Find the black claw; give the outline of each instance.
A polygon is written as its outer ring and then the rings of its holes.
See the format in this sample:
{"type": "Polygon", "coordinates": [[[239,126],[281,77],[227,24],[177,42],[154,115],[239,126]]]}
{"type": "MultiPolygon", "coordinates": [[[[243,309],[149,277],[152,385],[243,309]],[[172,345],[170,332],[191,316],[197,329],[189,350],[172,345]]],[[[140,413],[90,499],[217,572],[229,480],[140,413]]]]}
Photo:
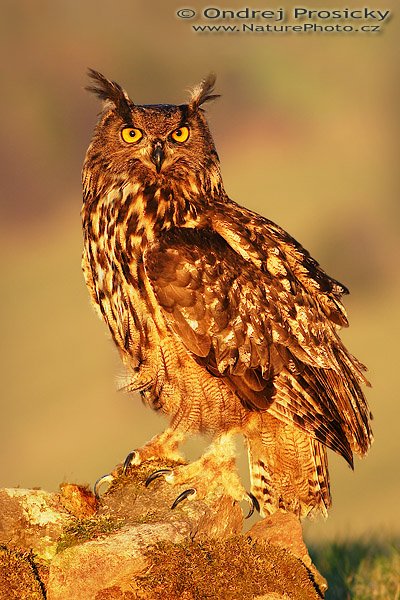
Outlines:
{"type": "Polygon", "coordinates": [[[100,495],[99,491],[101,486],[104,482],[108,481],[111,483],[114,479],[114,478],[111,474],[107,474],[102,476],[95,482],[94,487],[94,494],[97,500],[100,500],[100,495]]]}
{"type": "Polygon", "coordinates": [[[196,493],[196,490],[192,488],[185,490],[175,499],[175,500],[171,507],[171,510],[175,509],[180,502],[184,500],[189,496],[196,493]]]}
{"type": "Polygon", "coordinates": [[[122,471],[123,475],[126,475],[128,469],[131,464],[132,458],[134,457],[135,453],[135,451],[131,451],[127,456],[124,462],[122,471]]]}
{"type": "Polygon", "coordinates": [[[245,518],[247,519],[251,517],[253,514],[255,509],[258,511],[256,512],[260,512],[260,506],[258,501],[256,497],[251,493],[247,493],[247,494],[251,501],[251,506],[249,512],[245,518]]]}
{"type": "Polygon", "coordinates": [[[145,483],[145,487],[148,487],[152,481],[168,473],[171,473],[171,469],[159,469],[154,472],[146,479],[145,483]]]}

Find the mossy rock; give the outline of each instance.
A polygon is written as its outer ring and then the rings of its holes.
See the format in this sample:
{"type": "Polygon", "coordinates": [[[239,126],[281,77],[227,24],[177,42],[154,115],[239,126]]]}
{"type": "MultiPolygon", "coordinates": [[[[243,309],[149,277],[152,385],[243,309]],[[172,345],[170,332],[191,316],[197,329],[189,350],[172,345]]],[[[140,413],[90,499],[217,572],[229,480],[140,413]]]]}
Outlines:
{"type": "Polygon", "coordinates": [[[21,552],[2,546],[0,549],[0,600],[42,600],[46,598],[44,585],[41,580],[39,573],[39,568],[34,561],[33,556],[30,552],[21,552]]]}
{"type": "Polygon", "coordinates": [[[171,600],[205,600],[211,598],[229,600],[252,600],[256,597],[274,593],[281,597],[286,596],[292,600],[319,600],[324,597],[314,582],[312,574],[298,558],[283,549],[260,542],[254,542],[241,536],[236,536],[224,541],[211,540],[200,543],[189,542],[181,544],[160,543],[146,554],[151,563],[151,568],[146,576],[137,579],[136,584],[148,593],[150,598],[167,598],[171,600]]]}

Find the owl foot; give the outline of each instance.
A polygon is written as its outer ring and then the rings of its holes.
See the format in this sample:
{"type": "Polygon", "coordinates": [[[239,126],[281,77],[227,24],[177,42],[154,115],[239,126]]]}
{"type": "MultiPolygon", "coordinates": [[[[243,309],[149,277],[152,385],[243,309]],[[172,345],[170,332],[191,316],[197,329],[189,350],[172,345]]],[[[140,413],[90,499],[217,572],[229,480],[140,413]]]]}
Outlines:
{"type": "MultiPolygon", "coordinates": [[[[260,512],[260,506],[258,501],[256,497],[250,492],[246,492],[246,497],[242,499],[247,501],[250,505],[249,511],[245,518],[248,519],[253,515],[254,511],[260,512]]],[[[147,487],[155,480],[161,477],[163,477],[168,481],[166,476],[173,473],[172,469],[159,469],[154,472],[146,479],[145,483],[145,487],[147,487]]],[[[188,488],[190,489],[185,490],[176,498],[171,507],[171,510],[175,509],[179,503],[193,495],[193,500],[197,494],[197,489],[193,488],[188,488]]]]}
{"type": "MultiPolygon", "coordinates": [[[[165,475],[173,471],[170,469],[159,469],[151,474],[145,481],[145,487],[148,487],[154,480],[164,476],[165,475]]],[[[196,490],[193,488],[185,490],[176,498],[171,507],[171,510],[175,509],[177,505],[191,495],[196,494],[196,490]]]]}
{"type": "MultiPolygon", "coordinates": [[[[129,452],[122,465],[117,466],[111,473],[102,476],[94,483],[94,491],[95,497],[99,500],[101,495],[100,491],[103,486],[108,485],[108,489],[120,475],[126,476],[130,467],[133,466],[139,466],[146,462],[142,457],[142,452],[137,450],[129,452]]],[[[161,458],[167,463],[183,464],[184,462],[182,457],[176,453],[161,458]]],[[[151,481],[165,473],[169,473],[171,469],[162,469],[153,473],[153,476],[148,477],[145,484],[147,487],[151,481]]],[[[146,460],[160,460],[160,457],[152,457],[146,460]]]]}
{"type": "Polygon", "coordinates": [[[178,504],[190,496],[196,494],[196,490],[194,488],[190,488],[190,489],[185,490],[176,498],[171,507],[171,510],[175,509],[178,504]]]}
{"type": "MultiPolygon", "coordinates": [[[[253,514],[255,509],[259,514],[260,510],[260,506],[258,501],[253,494],[247,492],[247,498],[244,499],[249,502],[250,506],[249,511],[245,518],[246,519],[250,518],[253,514]]],[[[187,498],[192,495],[196,495],[197,491],[193,488],[188,488],[190,489],[185,490],[176,498],[171,507],[171,510],[175,509],[179,503],[187,498]]]]}
{"type": "Polygon", "coordinates": [[[117,478],[121,475],[126,476],[130,467],[133,466],[137,467],[149,461],[157,461],[169,465],[184,464],[185,462],[182,456],[178,451],[178,446],[185,439],[185,434],[172,428],[169,428],[161,434],[153,438],[141,448],[130,452],[125,459],[122,465],[119,465],[109,474],[104,475],[97,480],[94,486],[94,494],[98,500],[100,497],[100,488],[107,483],[110,487],[117,478]]]}
{"type": "Polygon", "coordinates": [[[107,474],[102,476],[95,482],[94,487],[94,494],[97,500],[101,499],[100,498],[100,488],[105,484],[109,484],[109,486],[112,484],[115,479],[113,475],[111,474],[107,474]]]}
{"type": "MultiPolygon", "coordinates": [[[[177,452],[162,452],[154,453],[145,446],[141,449],[132,451],[126,457],[122,466],[122,474],[126,475],[130,467],[137,467],[147,462],[155,461],[162,462],[169,464],[186,464],[181,454],[177,452]]],[[[170,469],[166,469],[168,472],[170,469]]]]}
{"type": "Polygon", "coordinates": [[[140,448],[130,452],[127,456],[123,464],[123,474],[125,475],[130,466],[138,466],[148,461],[162,461],[173,464],[178,463],[182,464],[185,462],[182,456],[178,451],[179,444],[183,442],[185,438],[185,434],[170,427],[162,433],[154,437],[146,444],[140,448]]]}
{"type": "Polygon", "coordinates": [[[248,513],[246,517],[245,516],[246,519],[250,518],[253,514],[255,509],[259,514],[260,512],[260,505],[257,499],[251,492],[247,492],[248,500],[249,501],[251,505],[248,513]]]}
{"type": "MultiPolygon", "coordinates": [[[[168,474],[172,474],[172,469],[159,469],[154,472],[146,479],[145,483],[145,487],[147,487],[155,480],[168,474]]],[[[197,493],[195,488],[190,488],[185,490],[176,498],[171,507],[171,510],[175,509],[178,504],[187,498],[191,495],[195,495],[197,493]]]]}
{"type": "Polygon", "coordinates": [[[148,487],[152,481],[167,474],[167,473],[171,473],[171,469],[159,469],[154,472],[146,479],[145,483],[145,487],[148,487]]]}
{"type": "Polygon", "coordinates": [[[156,479],[163,477],[167,483],[175,485],[188,485],[188,488],[177,497],[170,509],[176,508],[184,500],[201,500],[214,492],[220,493],[221,488],[237,502],[246,501],[251,505],[246,518],[250,517],[256,509],[259,513],[260,507],[258,501],[252,494],[247,493],[240,482],[236,469],[233,446],[227,434],[214,442],[208,451],[198,460],[188,465],[179,465],[170,469],[164,468],[154,471],[145,482],[146,488],[156,479]]]}
{"type": "Polygon", "coordinates": [[[124,460],[123,467],[122,471],[125,476],[127,473],[128,468],[133,465],[139,464],[141,463],[137,463],[136,451],[131,451],[124,460]]]}
{"type": "MultiPolygon", "coordinates": [[[[98,478],[94,485],[94,494],[98,501],[100,498],[100,490],[104,485],[108,484],[108,489],[116,479],[117,471],[117,467],[112,473],[106,474],[98,478]]],[[[125,460],[122,467],[122,474],[125,475],[127,474],[127,471],[130,465],[135,464],[135,451],[131,451],[128,455],[125,460]]]]}

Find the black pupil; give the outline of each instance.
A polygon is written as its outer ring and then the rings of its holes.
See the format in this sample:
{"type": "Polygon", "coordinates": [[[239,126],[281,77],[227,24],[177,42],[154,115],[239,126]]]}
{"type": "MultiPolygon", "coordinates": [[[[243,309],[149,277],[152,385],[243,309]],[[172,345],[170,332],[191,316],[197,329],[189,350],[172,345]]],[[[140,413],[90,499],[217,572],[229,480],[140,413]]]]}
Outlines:
{"type": "Polygon", "coordinates": [[[133,137],[135,137],[136,133],[135,130],[131,130],[130,132],[130,136],[133,137]]]}
{"type": "Polygon", "coordinates": [[[182,129],[178,129],[176,133],[176,134],[178,137],[183,135],[183,131],[182,129]]]}

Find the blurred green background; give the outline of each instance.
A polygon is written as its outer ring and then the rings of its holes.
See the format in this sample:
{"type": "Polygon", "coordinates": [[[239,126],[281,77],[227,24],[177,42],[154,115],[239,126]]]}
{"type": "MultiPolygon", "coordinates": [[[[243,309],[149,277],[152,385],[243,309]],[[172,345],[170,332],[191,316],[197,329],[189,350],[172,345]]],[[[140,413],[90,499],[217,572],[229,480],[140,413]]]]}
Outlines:
{"type": "MultiPolygon", "coordinates": [[[[346,301],[352,326],[342,334],[351,351],[367,364],[373,388],[367,392],[374,415],[375,442],[368,458],[357,463],[353,474],[341,459],[330,455],[334,505],[328,520],[307,524],[307,538],[319,540],[379,533],[400,534],[399,409],[397,382],[399,367],[399,224],[398,175],[399,153],[398,14],[379,35],[320,34],[292,35],[195,34],[189,21],[178,20],[174,14],[184,3],[134,0],[36,1],[3,2],[0,27],[1,51],[1,183],[2,305],[0,485],[55,489],[62,480],[91,483],[165,426],[165,420],[142,407],[139,397],[116,393],[116,378],[122,369],[105,328],[92,311],[80,269],[81,239],[80,211],[81,201],[80,169],[100,105],[84,90],[88,65],[121,83],[137,103],[184,102],[189,88],[212,70],[218,74],[218,91],[224,96],[207,110],[221,160],[226,189],[232,198],[279,223],[305,246],[330,274],[349,286],[352,294],[346,301]]],[[[372,8],[396,9],[394,1],[375,1],[372,8]]],[[[243,8],[242,2],[217,3],[222,8],[243,8]]],[[[210,4],[191,0],[189,6],[197,10],[210,4]]],[[[195,457],[198,442],[191,442],[188,455],[195,457]]],[[[294,2],[282,2],[271,8],[292,7],[294,2]]],[[[348,1],[347,7],[359,7],[359,2],[348,1]]],[[[310,9],[321,4],[309,0],[310,9]]],[[[330,1],[330,8],[342,8],[330,1]]]]}

